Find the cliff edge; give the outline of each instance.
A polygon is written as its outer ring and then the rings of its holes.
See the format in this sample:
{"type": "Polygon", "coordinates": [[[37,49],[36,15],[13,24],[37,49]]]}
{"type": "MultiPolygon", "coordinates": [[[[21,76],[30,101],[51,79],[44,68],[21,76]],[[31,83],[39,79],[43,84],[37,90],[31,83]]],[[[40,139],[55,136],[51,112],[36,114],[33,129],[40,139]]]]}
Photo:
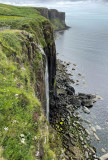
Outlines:
{"type": "Polygon", "coordinates": [[[55,91],[54,87],[56,71],[56,57],[55,44],[53,36],[53,29],[49,21],[45,18],[41,16],[37,11],[32,8],[26,7],[17,7],[8,5],[0,4],[0,159],[19,160],[23,159],[27,160],[44,159],[42,160],[51,159],[63,159],[62,146],[60,138],[56,132],[48,123],[45,116],[46,112],[46,93],[45,82],[46,64],[46,60],[48,60],[49,76],[50,100],[50,104],[54,97],[55,91]]]}
{"type": "Polygon", "coordinates": [[[66,25],[65,18],[65,12],[59,12],[58,10],[54,9],[40,8],[35,8],[36,10],[40,12],[41,15],[50,20],[51,23],[53,24],[54,30],[60,30],[70,28],[66,25]]]}

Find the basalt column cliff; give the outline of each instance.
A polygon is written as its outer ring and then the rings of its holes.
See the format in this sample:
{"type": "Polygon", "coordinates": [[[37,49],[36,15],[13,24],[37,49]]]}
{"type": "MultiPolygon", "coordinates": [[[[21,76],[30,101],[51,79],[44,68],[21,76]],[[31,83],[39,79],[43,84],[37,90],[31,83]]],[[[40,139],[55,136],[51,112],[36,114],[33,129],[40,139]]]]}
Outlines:
{"type": "Polygon", "coordinates": [[[50,20],[50,23],[51,21],[54,26],[55,30],[60,30],[68,28],[68,27],[65,22],[65,12],[59,12],[58,10],[54,9],[40,8],[34,8],[39,11],[41,15],[50,20]]]}

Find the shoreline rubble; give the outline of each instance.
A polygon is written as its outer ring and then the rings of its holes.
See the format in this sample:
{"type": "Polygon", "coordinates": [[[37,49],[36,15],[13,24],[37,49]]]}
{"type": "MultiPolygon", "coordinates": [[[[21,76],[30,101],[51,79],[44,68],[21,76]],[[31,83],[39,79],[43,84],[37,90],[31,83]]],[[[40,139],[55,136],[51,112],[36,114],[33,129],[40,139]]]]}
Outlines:
{"type": "MultiPolygon", "coordinates": [[[[74,80],[70,78],[70,74],[68,73],[67,72],[67,68],[69,63],[64,62],[60,60],[57,60],[57,74],[56,78],[57,92],[57,99],[56,106],[58,111],[56,114],[56,122],[55,124],[59,126],[57,129],[59,132],[62,138],[63,145],[65,149],[65,152],[64,152],[66,156],[65,158],[70,159],[74,158],[76,160],[81,160],[82,156],[83,158],[83,160],[87,160],[85,159],[92,160],[99,160],[99,158],[96,154],[96,149],[90,145],[90,139],[89,135],[90,135],[89,131],[82,126],[81,121],[83,121],[83,120],[79,115],[75,114],[75,111],[82,106],[83,109],[85,107],[88,112],[90,113],[88,108],[92,107],[93,105],[97,100],[97,99],[96,95],[90,94],[81,93],[75,94],[75,90],[72,86],[74,80]]],[[[99,139],[95,132],[95,128],[93,128],[93,133],[94,135],[97,139],[99,142],[99,139]]],[[[87,121],[87,122],[89,126],[90,123],[86,119],[85,122],[87,121]]]]}

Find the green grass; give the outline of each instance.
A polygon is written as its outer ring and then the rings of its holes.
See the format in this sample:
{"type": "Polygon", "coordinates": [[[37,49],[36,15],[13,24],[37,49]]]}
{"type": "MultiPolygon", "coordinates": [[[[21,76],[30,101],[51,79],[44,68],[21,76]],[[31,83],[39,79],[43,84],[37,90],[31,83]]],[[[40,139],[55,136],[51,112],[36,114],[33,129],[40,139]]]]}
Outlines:
{"type": "Polygon", "coordinates": [[[55,30],[64,29],[65,28],[65,24],[63,22],[62,23],[60,19],[52,19],[51,22],[53,26],[53,27],[55,30]]]}
{"type": "Polygon", "coordinates": [[[36,159],[35,154],[38,150],[38,146],[40,146],[40,152],[44,154],[41,157],[42,160],[46,160],[59,159],[61,152],[61,143],[57,134],[49,127],[45,117],[43,115],[40,102],[37,98],[35,94],[34,87],[38,82],[37,80],[38,74],[42,68],[43,62],[43,58],[38,49],[37,44],[41,45],[44,49],[48,44],[54,43],[50,39],[50,34],[49,28],[46,27],[50,25],[48,20],[41,16],[37,11],[32,8],[26,7],[18,7],[0,4],[0,27],[10,26],[11,29],[9,30],[0,31],[0,159],[19,160],[32,160],[36,159]],[[44,39],[44,33],[45,31],[48,38],[44,39]],[[47,140],[45,144],[45,137],[47,137],[47,140]],[[34,46],[34,51],[32,46],[32,45],[34,46]]]}
{"type": "Polygon", "coordinates": [[[4,152],[3,153],[6,158],[11,160],[16,159],[14,160],[27,159],[34,159],[33,156],[33,148],[35,148],[35,141],[33,140],[34,136],[38,133],[38,125],[37,120],[33,118],[33,114],[36,113],[40,116],[40,102],[36,99],[35,94],[33,89],[33,85],[34,81],[31,82],[30,72],[28,60],[26,53],[27,49],[24,45],[27,45],[26,35],[27,33],[25,31],[25,35],[26,36],[22,35],[21,31],[4,31],[0,33],[0,87],[0,132],[0,145],[4,148],[4,152]],[[25,144],[21,143],[21,134],[24,134],[25,144]],[[18,58],[20,58],[20,64],[16,63],[18,58]],[[25,68],[24,71],[21,67],[21,64],[23,64],[25,68]]]}
{"type": "Polygon", "coordinates": [[[0,4],[0,27],[10,27],[12,29],[25,30],[32,34],[34,34],[35,39],[37,42],[38,43],[43,47],[47,46],[46,45],[45,41],[44,41],[42,28],[43,26],[43,22],[49,23],[49,21],[45,18],[41,16],[39,12],[32,8],[28,7],[20,7],[12,6],[8,5],[0,4]]]}

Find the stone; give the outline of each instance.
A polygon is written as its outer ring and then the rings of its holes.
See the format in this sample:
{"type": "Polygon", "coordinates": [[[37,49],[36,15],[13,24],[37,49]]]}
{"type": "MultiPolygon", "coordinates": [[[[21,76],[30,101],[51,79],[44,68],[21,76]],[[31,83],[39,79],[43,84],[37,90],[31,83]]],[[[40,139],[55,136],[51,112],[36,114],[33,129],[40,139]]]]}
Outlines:
{"type": "Polygon", "coordinates": [[[73,72],[75,69],[76,68],[72,68],[73,72]]]}
{"type": "Polygon", "coordinates": [[[87,160],[89,157],[88,153],[89,152],[85,151],[85,156],[87,160]]]}
{"type": "Polygon", "coordinates": [[[96,125],[96,129],[99,130],[103,129],[98,125],[96,125]]]}
{"type": "Polygon", "coordinates": [[[96,96],[91,94],[78,93],[78,96],[81,101],[81,104],[84,106],[89,107],[93,106],[93,103],[96,102],[96,96]]]}
{"type": "Polygon", "coordinates": [[[83,137],[80,136],[80,140],[83,141],[84,140],[83,137]]]}
{"type": "Polygon", "coordinates": [[[82,109],[85,113],[90,114],[90,110],[86,107],[84,105],[82,109]]]}
{"type": "Polygon", "coordinates": [[[94,132],[96,132],[96,129],[92,126],[91,125],[91,130],[94,132]]]}
{"type": "Polygon", "coordinates": [[[108,158],[108,153],[100,157],[100,160],[107,160],[108,158]]]}
{"type": "Polygon", "coordinates": [[[91,147],[89,148],[94,155],[95,153],[95,152],[93,148],[91,147]]]}
{"type": "Polygon", "coordinates": [[[81,102],[77,97],[73,97],[70,99],[70,103],[75,106],[79,106],[80,108],[81,104],[81,102]]]}
{"type": "Polygon", "coordinates": [[[91,124],[91,122],[87,120],[84,120],[86,123],[91,124]]]}
{"type": "Polygon", "coordinates": [[[79,76],[82,76],[82,74],[78,73],[79,76]]]}
{"type": "Polygon", "coordinates": [[[85,130],[88,135],[90,135],[90,133],[86,128],[85,130]]]}
{"type": "Polygon", "coordinates": [[[87,149],[87,147],[88,146],[84,145],[84,148],[87,149]]]}
{"type": "Polygon", "coordinates": [[[93,134],[97,141],[100,141],[99,137],[94,133],[95,134],[93,134]]]}
{"type": "Polygon", "coordinates": [[[101,150],[104,154],[106,151],[103,147],[101,150]]]}

